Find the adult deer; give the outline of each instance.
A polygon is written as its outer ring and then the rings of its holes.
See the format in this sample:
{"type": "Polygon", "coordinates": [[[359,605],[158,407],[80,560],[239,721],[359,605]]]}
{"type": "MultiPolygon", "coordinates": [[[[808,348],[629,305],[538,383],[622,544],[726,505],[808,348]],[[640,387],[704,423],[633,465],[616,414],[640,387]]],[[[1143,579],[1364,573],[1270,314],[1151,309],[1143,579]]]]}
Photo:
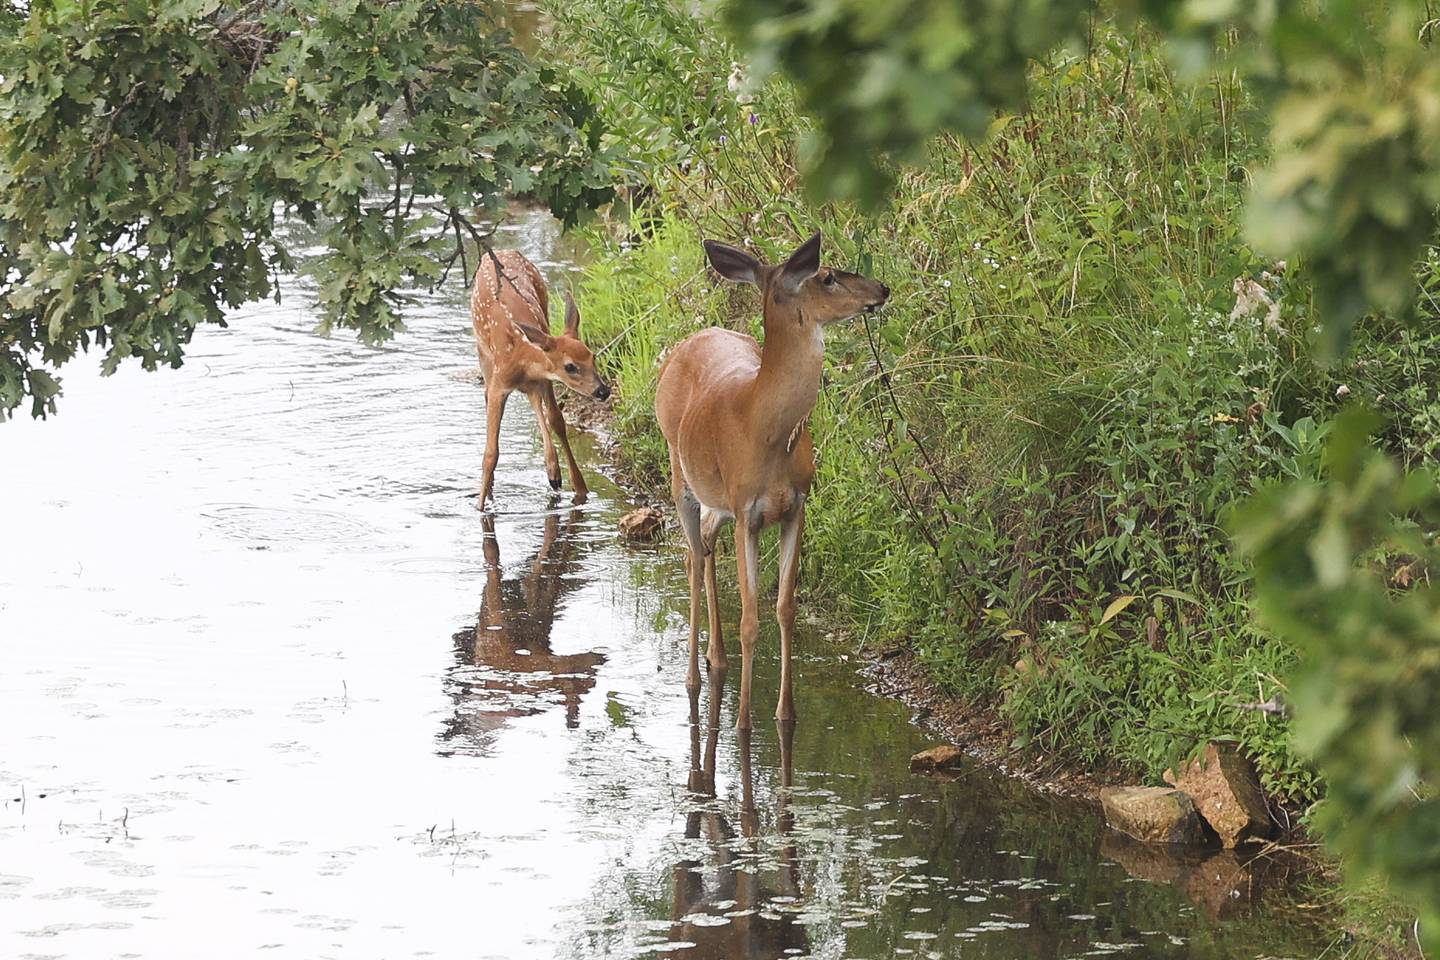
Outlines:
{"type": "Polygon", "coordinates": [[[564,333],[556,337],[549,334],[548,291],[539,270],[518,251],[504,250],[484,253],[474,278],[471,301],[472,322],[486,393],[486,447],[478,506],[484,510],[491,493],[499,451],[500,426],[509,394],[518,389],[528,397],[543,439],[547,475],[552,489],[559,490],[561,479],[552,431],[564,452],[577,502],[584,502],[589,492],[569,444],[564,418],[555,398],[552,383],[558,382],[604,401],[611,391],[596,370],[593,354],[579,338],[580,314],[567,291],[564,333]]]}
{"type": "Polygon", "coordinates": [[[817,232],[780,265],[766,265],[739,248],[706,239],[705,248],[712,267],[729,280],[757,285],[763,297],[764,348],[748,335],[716,327],[697,332],[673,349],[661,367],[655,403],[657,418],[669,448],[673,499],[689,546],[690,660],[687,687],[699,687],[698,622],[702,572],[708,603],[710,633],[707,658],[716,671],[727,666],[716,601],[713,544],[720,523],[733,517],[742,611],[740,630],[742,665],[737,727],[749,729],[753,650],[758,632],[757,595],[758,539],[764,526],[781,523],[779,588],[776,609],[781,645],[781,680],[776,719],[794,720],[790,665],[796,581],[805,502],[815,471],[813,444],[806,424],[822,380],[824,326],[880,308],[891,291],[878,281],[820,265],[821,235],[817,232]]]}

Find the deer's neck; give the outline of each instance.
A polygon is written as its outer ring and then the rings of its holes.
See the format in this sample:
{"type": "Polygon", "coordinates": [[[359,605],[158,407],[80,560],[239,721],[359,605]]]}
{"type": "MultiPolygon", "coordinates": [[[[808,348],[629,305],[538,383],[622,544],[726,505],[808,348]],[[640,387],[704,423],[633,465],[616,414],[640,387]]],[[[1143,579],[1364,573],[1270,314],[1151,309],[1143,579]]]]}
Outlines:
{"type": "Polygon", "coordinates": [[[764,322],[765,332],[760,371],[754,386],[751,409],[751,427],[767,444],[784,446],[811,412],[817,400],[823,368],[824,344],[820,325],[806,318],[798,307],[772,308],[766,310],[764,322]]]}

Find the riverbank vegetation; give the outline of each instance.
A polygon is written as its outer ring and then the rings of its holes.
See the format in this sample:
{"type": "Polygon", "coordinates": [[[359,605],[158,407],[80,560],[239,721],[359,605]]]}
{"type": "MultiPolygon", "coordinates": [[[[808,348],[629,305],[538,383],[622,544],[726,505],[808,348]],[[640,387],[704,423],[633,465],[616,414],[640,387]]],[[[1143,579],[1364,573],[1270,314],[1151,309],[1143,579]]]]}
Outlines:
{"type": "MultiPolygon", "coordinates": [[[[877,217],[842,202],[817,203],[800,171],[844,123],[830,114],[818,132],[783,79],[755,80],[715,23],[662,0],[564,0],[554,36],[630,158],[631,212],[617,230],[595,234],[601,252],[584,290],[588,325],[619,382],[618,445],[635,477],[660,492],[667,482],[663,446],[650,414],[656,361],[664,347],[706,324],[758,329],[758,303],[706,273],[699,238],[745,243],[772,259],[817,225],[826,230],[826,260],[882,278],[897,292],[885,313],[830,330],[826,384],[812,420],[821,470],[809,508],[803,582],[813,608],[872,646],[906,643],[953,695],[997,712],[1014,728],[1015,746],[1086,764],[1116,764],[1151,780],[1211,738],[1237,738],[1254,758],[1271,796],[1300,813],[1323,808],[1315,727],[1298,747],[1286,715],[1298,653],[1296,604],[1330,605],[1338,594],[1306,589],[1322,504],[1287,542],[1265,518],[1296,517],[1294,490],[1330,490],[1326,437],[1339,428],[1350,452],[1365,446],[1354,425],[1334,427],[1336,415],[1364,406],[1388,468],[1424,468],[1440,450],[1440,330],[1434,323],[1440,259],[1431,248],[1414,268],[1420,323],[1398,309],[1338,321],[1333,250],[1289,264],[1255,250],[1244,227],[1255,172],[1273,159],[1265,112],[1274,91],[1232,67],[1181,79],[1162,37],[1131,21],[1094,19],[1085,45],[1050,53],[1028,68],[1028,106],[991,115],[980,145],[941,133],[920,162],[868,172],[859,185],[895,177],[888,208],[877,217]],[[1258,621],[1254,565],[1231,544],[1239,506],[1283,483],[1247,515],[1262,574],[1291,592],[1258,621]],[[1348,353],[1322,363],[1350,335],[1348,353]]],[[[1325,620],[1382,615],[1391,593],[1426,575],[1424,545],[1393,543],[1384,493],[1362,510],[1374,525],[1335,547],[1334,561],[1373,588],[1368,603],[1325,620]]],[[[1371,643],[1371,657],[1397,656],[1397,671],[1427,669],[1420,647],[1371,643]]],[[[1396,725],[1359,734],[1355,744],[1394,744],[1396,725]]],[[[1360,703],[1343,679],[1326,688],[1335,703],[1360,703]]]]}

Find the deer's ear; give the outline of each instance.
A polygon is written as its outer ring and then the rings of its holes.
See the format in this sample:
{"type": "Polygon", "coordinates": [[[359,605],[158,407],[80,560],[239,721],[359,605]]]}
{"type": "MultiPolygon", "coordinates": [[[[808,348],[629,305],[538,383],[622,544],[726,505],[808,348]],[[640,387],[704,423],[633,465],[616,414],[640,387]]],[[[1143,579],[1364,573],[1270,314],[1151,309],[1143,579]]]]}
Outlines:
{"type": "Polygon", "coordinates": [[[568,336],[579,339],[580,314],[570,291],[566,290],[563,294],[566,307],[564,326],[564,333],[568,336]]]}
{"type": "Polygon", "coordinates": [[[790,256],[780,269],[780,278],[787,288],[793,291],[805,280],[814,275],[820,267],[820,252],[822,236],[818,230],[790,256]]]}
{"type": "Polygon", "coordinates": [[[726,278],[736,282],[759,285],[762,271],[761,265],[757,259],[742,249],[716,241],[707,239],[703,243],[708,259],[716,271],[726,278]]]}
{"type": "Polygon", "coordinates": [[[546,351],[551,350],[555,344],[554,338],[544,331],[530,324],[515,321],[515,324],[529,341],[546,351]]]}

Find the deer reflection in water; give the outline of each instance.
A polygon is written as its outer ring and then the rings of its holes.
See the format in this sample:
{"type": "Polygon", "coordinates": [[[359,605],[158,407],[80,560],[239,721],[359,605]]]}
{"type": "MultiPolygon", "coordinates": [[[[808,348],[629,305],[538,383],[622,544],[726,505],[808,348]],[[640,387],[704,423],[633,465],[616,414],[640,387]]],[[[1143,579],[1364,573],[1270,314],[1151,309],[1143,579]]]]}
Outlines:
{"type": "Polygon", "coordinates": [[[446,752],[476,753],[485,750],[496,732],[510,719],[538,714],[563,702],[566,727],[578,727],[580,700],[596,683],[596,670],[607,658],[597,651],[557,655],[551,648],[551,630],[567,596],[584,582],[576,576],[588,546],[580,533],[582,511],[572,510],[564,520],[553,509],[557,501],[552,499],[539,545],[518,576],[504,577],[493,516],[482,517],[486,579],[477,624],[454,635],[457,663],[449,682],[456,709],[442,736],[451,745],[446,752]]]}
{"type": "MultiPolygon", "coordinates": [[[[674,866],[670,939],[695,946],[659,952],[659,956],[707,960],[771,960],[809,951],[805,929],[788,913],[776,909],[775,897],[799,900],[800,888],[796,846],[787,843],[779,848],[778,882],[770,890],[762,886],[762,875],[776,873],[761,863],[760,819],[754,800],[750,730],[737,730],[741,801],[738,839],[732,825],[712,806],[694,809],[687,815],[685,837],[692,842],[703,838],[708,848],[706,859],[681,860],[674,866]],[[707,890],[706,875],[716,878],[707,890]]],[[[699,798],[714,800],[719,715],[724,686],[724,671],[712,671],[706,733],[702,752],[698,687],[690,690],[691,767],[687,789],[699,798]]],[[[779,733],[781,776],[776,827],[781,838],[788,838],[795,829],[789,793],[793,783],[792,753],[794,721],[776,722],[779,733]]]]}

